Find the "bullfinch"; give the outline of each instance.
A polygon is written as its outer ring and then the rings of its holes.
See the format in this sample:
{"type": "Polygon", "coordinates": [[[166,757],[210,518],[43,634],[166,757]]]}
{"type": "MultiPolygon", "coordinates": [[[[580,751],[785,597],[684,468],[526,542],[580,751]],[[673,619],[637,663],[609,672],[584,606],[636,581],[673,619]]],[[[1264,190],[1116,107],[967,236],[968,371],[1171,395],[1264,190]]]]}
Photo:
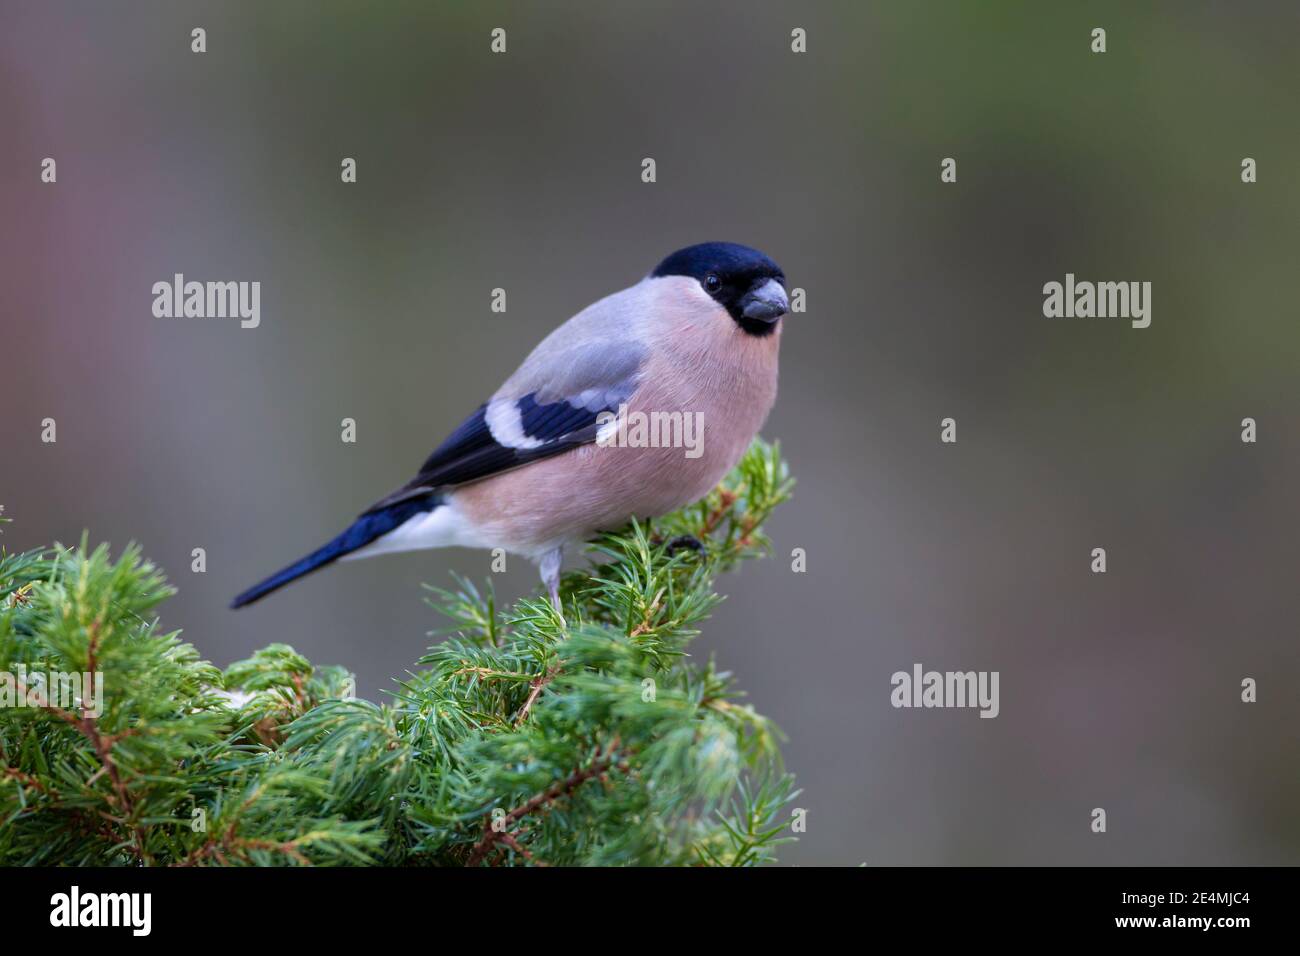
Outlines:
{"type": "Polygon", "coordinates": [[[550,333],[489,400],[470,415],[427,459],[412,480],[367,509],[333,540],[234,598],[232,608],[246,605],[335,560],[446,546],[501,549],[536,562],[556,610],[563,549],[631,520],[661,515],[701,498],[736,464],[767,417],[776,397],[781,320],[789,308],[784,272],[767,255],[743,245],[711,241],[672,252],[645,278],[588,306],[550,333]],[[686,434],[681,428],[645,429],[656,420],[702,426],[687,449],[663,436],[686,434]]]}

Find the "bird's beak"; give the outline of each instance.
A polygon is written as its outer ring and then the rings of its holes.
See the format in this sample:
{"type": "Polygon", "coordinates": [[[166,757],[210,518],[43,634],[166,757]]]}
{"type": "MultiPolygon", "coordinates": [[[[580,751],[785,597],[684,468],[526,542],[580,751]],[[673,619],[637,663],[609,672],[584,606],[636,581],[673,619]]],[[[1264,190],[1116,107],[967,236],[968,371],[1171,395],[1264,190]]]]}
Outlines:
{"type": "Polygon", "coordinates": [[[742,297],[739,303],[742,314],[745,318],[773,323],[789,311],[789,301],[785,290],[777,280],[769,278],[760,285],[753,288],[742,297]]]}

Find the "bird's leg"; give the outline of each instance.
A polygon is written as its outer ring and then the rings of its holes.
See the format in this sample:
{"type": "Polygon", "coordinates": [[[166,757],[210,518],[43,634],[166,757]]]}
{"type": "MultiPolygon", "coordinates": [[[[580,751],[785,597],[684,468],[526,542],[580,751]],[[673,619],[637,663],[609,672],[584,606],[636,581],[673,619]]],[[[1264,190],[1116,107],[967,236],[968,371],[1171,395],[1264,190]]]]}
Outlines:
{"type": "Polygon", "coordinates": [[[543,583],[547,587],[552,604],[558,614],[562,615],[562,609],[559,594],[560,571],[562,563],[562,547],[556,547],[543,555],[539,563],[539,569],[543,583]]]}

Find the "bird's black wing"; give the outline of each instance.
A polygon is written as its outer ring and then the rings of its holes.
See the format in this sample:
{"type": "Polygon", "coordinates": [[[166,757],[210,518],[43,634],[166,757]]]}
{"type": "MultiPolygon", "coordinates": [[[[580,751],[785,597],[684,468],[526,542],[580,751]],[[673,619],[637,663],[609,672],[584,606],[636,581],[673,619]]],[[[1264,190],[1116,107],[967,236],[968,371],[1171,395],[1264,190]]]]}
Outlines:
{"type": "Polygon", "coordinates": [[[620,404],[627,401],[637,386],[644,355],[638,346],[603,344],[566,351],[550,375],[538,375],[535,367],[525,382],[516,374],[493,399],[479,407],[428,457],[413,480],[362,513],[369,514],[409,499],[504,472],[597,440],[598,418],[603,412],[616,413],[620,404]]]}

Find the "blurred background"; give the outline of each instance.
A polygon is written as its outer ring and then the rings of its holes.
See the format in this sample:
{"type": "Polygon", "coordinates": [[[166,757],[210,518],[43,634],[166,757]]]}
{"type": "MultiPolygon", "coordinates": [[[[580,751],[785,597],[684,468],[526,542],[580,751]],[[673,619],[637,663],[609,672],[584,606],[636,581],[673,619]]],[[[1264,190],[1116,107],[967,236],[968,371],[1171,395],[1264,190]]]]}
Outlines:
{"type": "MultiPolygon", "coordinates": [[[[403,480],[555,324],[598,297],[636,281],[673,248],[718,238],[763,248],[807,294],[808,312],[786,320],[779,401],[764,434],[780,440],[800,484],[771,524],[777,555],[718,582],[728,597],[694,647],[735,672],[753,703],[783,726],[809,829],[782,857],[792,864],[1279,864],[1300,862],[1299,424],[1297,297],[1300,7],[1292,3],[383,3],[0,2],[0,8],[0,501],[12,518],[3,545],[138,540],[180,588],[162,618],[223,667],[273,640],[356,671],[363,696],[384,694],[423,652],[440,621],[423,605],[420,583],[489,575],[489,554],[454,549],[332,567],[239,614],[225,607],[236,592],[318,544],[403,480]],[[919,662],[931,670],[999,670],[1001,714],[891,708],[889,675],[919,662]],[[1152,324],[1042,317],[1042,286],[1070,272],[1082,279],[1152,281],[1152,324]],[[261,281],[261,323],[153,318],[151,286],[180,272],[189,279],[261,281]],[[1109,573],[1089,573],[1092,548],[1107,548],[1109,573]],[[939,421],[957,419],[958,444],[940,444],[939,421]],[[507,29],[508,53],[489,53],[491,28],[507,29]],[[357,158],[358,183],[340,183],[341,158],[357,158]],[[791,548],[807,549],[808,573],[790,573],[791,548]],[[57,185],[39,182],[42,158],[57,159],[57,185]],[[1092,808],[1107,809],[1108,833],[1090,833],[1092,808]],[[658,183],[640,182],[641,158],[656,158],[658,183]],[[1245,416],[1258,420],[1258,444],[1239,441],[1245,416]],[[339,441],[341,418],[357,420],[357,444],[339,441]],[[1258,680],[1258,703],[1240,702],[1242,678],[1258,680]],[[940,183],[942,158],[958,160],[958,182],[940,183]],[[1093,27],[1107,29],[1107,53],[1089,52],[1093,27]],[[1258,160],[1258,184],[1240,182],[1245,156],[1258,160]],[[496,286],[508,290],[507,314],[488,310],[496,286]],[[190,52],[192,28],[207,29],[207,53],[190,52]],[[189,571],[194,547],[207,549],[207,573],[189,571]],[[790,52],[793,28],[807,30],[807,54],[790,52]],[[44,417],[57,420],[57,444],[40,442],[44,417]]],[[[507,599],[536,588],[536,570],[517,559],[495,584],[507,599]]]]}

